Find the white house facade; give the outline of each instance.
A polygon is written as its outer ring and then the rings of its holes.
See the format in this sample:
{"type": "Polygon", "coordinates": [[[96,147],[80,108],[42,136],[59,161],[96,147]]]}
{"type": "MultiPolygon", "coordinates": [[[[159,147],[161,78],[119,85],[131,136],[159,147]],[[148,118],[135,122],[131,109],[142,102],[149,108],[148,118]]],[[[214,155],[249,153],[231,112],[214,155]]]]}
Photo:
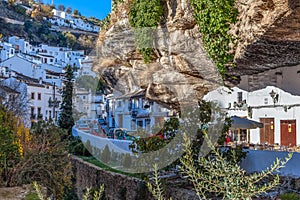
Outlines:
{"type": "Polygon", "coordinates": [[[53,16],[49,21],[50,23],[57,26],[62,26],[69,27],[75,29],[79,29],[84,31],[95,32],[99,32],[100,28],[97,26],[91,23],[87,22],[80,18],[74,17],[70,14],[66,13],[65,11],[61,11],[54,9],[52,10],[53,16]]]}
{"type": "Polygon", "coordinates": [[[166,120],[173,116],[171,111],[163,107],[156,103],[145,98],[145,90],[138,90],[131,93],[119,96],[112,98],[109,103],[112,107],[109,116],[113,118],[113,120],[109,120],[115,123],[109,125],[122,128],[126,128],[127,130],[136,131],[139,129],[142,129],[150,133],[154,127],[162,127],[165,120],[166,120]]]}
{"type": "Polygon", "coordinates": [[[4,43],[0,42],[0,62],[1,62],[10,58],[14,56],[15,54],[15,50],[12,45],[12,44],[4,42],[2,42],[4,43]]]}
{"type": "Polygon", "coordinates": [[[249,135],[245,136],[240,135],[236,138],[239,140],[248,140],[248,142],[255,144],[268,144],[272,145],[276,144],[287,147],[300,145],[300,96],[292,94],[274,86],[268,86],[258,90],[248,92],[237,87],[230,89],[223,87],[220,88],[207,94],[204,99],[207,100],[217,102],[222,109],[227,112],[230,117],[235,115],[251,119],[263,123],[265,127],[261,128],[251,129],[247,132],[244,129],[244,133],[249,135]]]}
{"type": "Polygon", "coordinates": [[[105,106],[106,99],[104,94],[103,93],[93,92],[91,90],[87,90],[83,88],[78,88],[76,87],[74,91],[74,97],[73,101],[74,105],[74,109],[79,113],[80,117],[85,118],[91,119],[104,118],[106,117],[105,106]]]}

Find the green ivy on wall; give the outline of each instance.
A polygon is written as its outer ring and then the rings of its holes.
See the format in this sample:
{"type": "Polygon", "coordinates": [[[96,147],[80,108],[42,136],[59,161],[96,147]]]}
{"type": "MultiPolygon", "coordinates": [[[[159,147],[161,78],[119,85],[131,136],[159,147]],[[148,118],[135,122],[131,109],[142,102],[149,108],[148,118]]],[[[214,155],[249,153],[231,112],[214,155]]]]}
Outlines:
{"type": "Polygon", "coordinates": [[[155,29],[159,24],[161,17],[163,13],[163,9],[160,0],[133,0],[130,5],[129,20],[130,24],[135,30],[135,39],[137,48],[143,56],[145,64],[151,62],[151,58],[153,51],[152,46],[153,40],[152,36],[155,29]]]}
{"type": "Polygon", "coordinates": [[[230,49],[229,44],[234,42],[234,37],[228,33],[230,28],[230,24],[236,23],[238,11],[235,7],[235,0],[192,0],[191,3],[194,9],[194,16],[199,29],[202,34],[204,46],[208,54],[217,66],[218,69],[224,80],[226,72],[226,66],[233,66],[233,54],[228,53],[230,49]]]}

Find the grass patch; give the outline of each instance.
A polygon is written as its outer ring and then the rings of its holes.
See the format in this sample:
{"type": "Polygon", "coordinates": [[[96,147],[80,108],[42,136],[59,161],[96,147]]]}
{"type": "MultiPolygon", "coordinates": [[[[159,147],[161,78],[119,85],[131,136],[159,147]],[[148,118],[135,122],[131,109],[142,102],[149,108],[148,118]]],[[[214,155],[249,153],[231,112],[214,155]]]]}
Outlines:
{"type": "Polygon", "coordinates": [[[295,193],[284,193],[286,194],[282,194],[279,196],[281,200],[299,200],[300,199],[300,195],[299,195],[295,193]]]}
{"type": "Polygon", "coordinates": [[[27,194],[26,195],[24,199],[25,200],[40,200],[38,196],[35,192],[31,192],[27,194]]]}
{"type": "Polygon", "coordinates": [[[144,179],[146,176],[145,174],[141,173],[140,174],[134,173],[123,172],[123,171],[116,169],[106,165],[95,158],[94,157],[78,156],[76,157],[78,157],[85,161],[90,163],[107,171],[116,172],[114,173],[122,174],[127,176],[136,178],[144,180],[144,179]]]}

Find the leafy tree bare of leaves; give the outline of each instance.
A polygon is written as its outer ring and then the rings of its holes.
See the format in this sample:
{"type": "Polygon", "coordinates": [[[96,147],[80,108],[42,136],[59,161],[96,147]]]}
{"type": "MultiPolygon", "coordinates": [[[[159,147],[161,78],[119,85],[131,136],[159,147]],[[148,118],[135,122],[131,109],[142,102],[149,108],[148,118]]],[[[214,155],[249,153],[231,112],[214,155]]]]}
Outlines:
{"type": "Polygon", "coordinates": [[[30,101],[28,100],[27,93],[27,88],[25,84],[21,82],[14,78],[10,78],[5,80],[0,83],[0,88],[4,86],[4,87],[8,87],[18,93],[13,95],[8,99],[10,100],[5,100],[6,97],[7,99],[7,93],[3,92],[0,91],[0,97],[2,100],[2,104],[7,110],[11,112],[15,115],[24,119],[25,119],[28,114],[28,105],[30,105],[30,101]]]}

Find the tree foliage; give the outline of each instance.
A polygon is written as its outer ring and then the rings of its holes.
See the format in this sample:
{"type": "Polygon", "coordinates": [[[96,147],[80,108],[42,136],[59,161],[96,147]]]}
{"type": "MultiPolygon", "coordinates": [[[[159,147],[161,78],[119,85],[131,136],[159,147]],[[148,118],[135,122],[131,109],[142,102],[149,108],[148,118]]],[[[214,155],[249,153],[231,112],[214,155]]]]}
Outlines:
{"type": "Polygon", "coordinates": [[[58,5],[58,10],[61,11],[65,11],[65,6],[63,4],[59,4],[61,5],[58,5]]]}
{"type": "Polygon", "coordinates": [[[14,179],[18,181],[19,184],[27,184],[36,181],[41,185],[45,187],[47,191],[47,196],[53,195],[57,199],[63,199],[64,194],[64,190],[70,186],[71,182],[71,165],[70,161],[68,157],[68,149],[67,142],[64,138],[67,133],[53,124],[42,122],[38,122],[31,130],[31,139],[27,142],[27,146],[24,150],[24,155],[21,161],[15,168],[16,173],[14,179]]]}
{"type": "Polygon", "coordinates": [[[73,15],[79,15],[79,11],[76,9],[73,10],[73,15]]]}
{"type": "Polygon", "coordinates": [[[15,0],[9,0],[7,1],[9,6],[14,6],[15,4],[15,0]]]}
{"type": "Polygon", "coordinates": [[[25,127],[22,118],[16,116],[14,112],[8,110],[2,105],[0,105],[0,138],[1,136],[0,145],[0,185],[2,184],[6,185],[10,185],[10,181],[14,167],[18,164],[23,157],[24,153],[24,149],[26,148],[26,144],[30,138],[29,129],[25,127]]]}
{"type": "Polygon", "coordinates": [[[73,48],[76,43],[77,39],[75,35],[74,35],[70,32],[63,32],[63,36],[65,37],[66,43],[69,48],[73,48]]]}
{"type": "Polygon", "coordinates": [[[177,118],[172,118],[165,121],[163,127],[159,127],[159,126],[153,128],[151,137],[146,137],[151,135],[142,129],[139,129],[137,135],[142,136],[139,138],[135,138],[130,147],[134,153],[135,152],[148,153],[148,152],[155,151],[160,149],[170,142],[175,136],[177,132],[179,126],[179,122],[177,118]]]}
{"type": "Polygon", "coordinates": [[[99,23],[101,29],[103,30],[107,30],[109,26],[110,22],[111,15],[109,14],[101,21],[100,25],[99,23]]]}
{"type": "MultiPolygon", "coordinates": [[[[204,133],[205,139],[212,151],[211,157],[200,157],[196,162],[193,157],[192,142],[186,135],[184,145],[186,154],[180,160],[181,164],[180,169],[192,183],[197,195],[200,199],[207,199],[209,195],[214,195],[215,198],[221,198],[225,200],[231,200],[250,199],[261,194],[266,192],[279,184],[279,176],[273,174],[276,172],[286,164],[291,158],[293,154],[289,154],[285,159],[277,159],[271,167],[259,173],[248,174],[238,165],[236,161],[233,162],[229,161],[221,155],[215,146],[210,140],[206,133],[204,133]],[[262,185],[261,181],[266,178],[268,178],[269,182],[262,185]]],[[[165,198],[161,184],[158,175],[158,170],[155,168],[154,184],[148,183],[148,187],[150,191],[157,200],[164,200],[165,198]]]]}
{"type": "Polygon", "coordinates": [[[65,13],[71,14],[72,13],[72,9],[69,5],[69,7],[67,7],[65,11],[67,12],[65,13]]]}
{"type": "Polygon", "coordinates": [[[71,66],[69,65],[66,66],[65,79],[65,85],[62,96],[61,113],[59,117],[58,123],[61,128],[66,129],[70,132],[71,132],[72,127],[74,124],[73,114],[72,110],[72,106],[73,88],[73,81],[72,83],[73,77],[73,71],[71,66]]]}
{"type": "Polygon", "coordinates": [[[52,7],[50,5],[36,4],[33,8],[31,15],[31,17],[39,21],[43,21],[44,19],[43,20],[44,16],[46,18],[51,18],[53,15],[52,11],[52,7]]]}
{"type": "Polygon", "coordinates": [[[284,160],[277,159],[271,167],[262,172],[249,175],[239,166],[237,161],[229,161],[221,155],[215,146],[209,139],[205,132],[205,139],[212,151],[211,157],[200,157],[196,162],[192,159],[191,142],[186,136],[185,140],[185,144],[186,153],[181,160],[182,165],[181,168],[182,172],[188,175],[189,179],[193,184],[199,198],[206,198],[207,193],[212,193],[217,196],[221,196],[225,199],[231,200],[246,199],[251,199],[251,197],[257,196],[269,190],[279,184],[279,176],[273,174],[276,172],[286,164],[291,158],[293,154],[289,154],[284,160]],[[270,181],[267,184],[261,185],[260,181],[271,176],[274,179],[270,181]],[[195,167],[197,165],[201,167],[201,171],[195,167]]]}
{"type": "Polygon", "coordinates": [[[8,179],[9,173],[9,169],[16,165],[19,161],[21,155],[19,149],[20,148],[18,139],[12,128],[7,123],[5,118],[7,117],[11,117],[9,113],[3,109],[0,112],[0,138],[1,136],[0,145],[0,174],[2,179],[5,183],[8,179]]]}

